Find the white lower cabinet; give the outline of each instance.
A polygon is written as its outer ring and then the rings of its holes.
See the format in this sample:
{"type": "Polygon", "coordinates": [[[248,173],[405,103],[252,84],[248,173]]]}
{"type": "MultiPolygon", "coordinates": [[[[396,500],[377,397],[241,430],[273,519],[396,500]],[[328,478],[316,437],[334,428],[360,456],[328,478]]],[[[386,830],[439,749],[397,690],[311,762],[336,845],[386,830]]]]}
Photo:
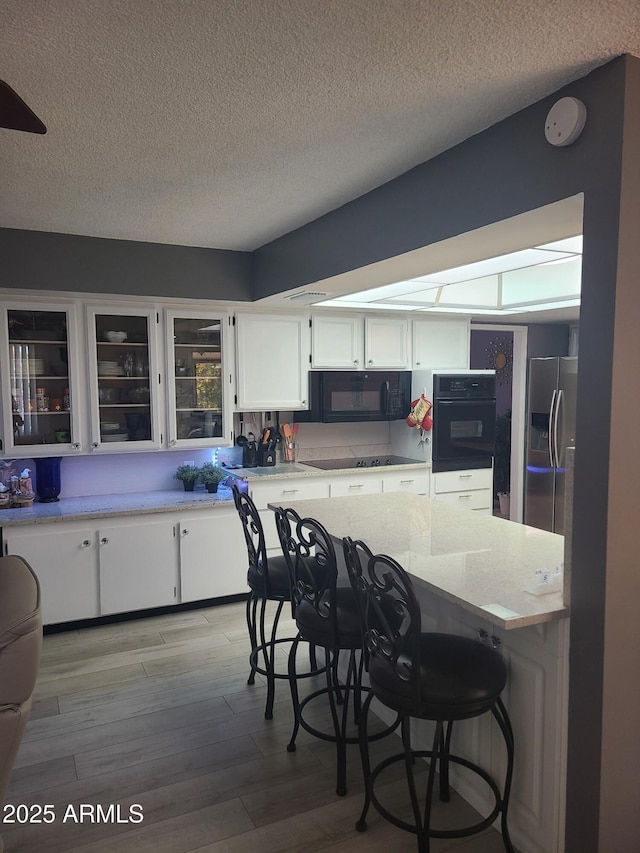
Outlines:
{"type": "Polygon", "coordinates": [[[180,589],[182,602],[189,602],[247,592],[247,551],[241,524],[234,506],[217,508],[211,513],[181,517],[177,525],[179,545],[180,589]]]}
{"type": "Polygon", "coordinates": [[[246,592],[247,554],[240,522],[234,507],[232,503],[185,515],[178,512],[93,519],[85,523],[69,522],[41,523],[25,527],[3,527],[4,553],[20,555],[29,562],[39,579],[41,587],[43,622],[48,625],[238,594],[246,592]]]}
{"type": "Polygon", "coordinates": [[[424,472],[409,470],[404,471],[384,474],[382,480],[382,489],[383,493],[396,492],[405,492],[429,496],[430,492],[430,478],[428,470],[424,472]]]}
{"type": "Polygon", "coordinates": [[[491,468],[456,471],[438,472],[432,475],[432,497],[436,500],[442,501],[465,508],[480,511],[492,512],[493,496],[493,474],[491,468]]]}
{"type": "Polygon", "coordinates": [[[330,496],[330,481],[327,477],[288,478],[270,483],[250,481],[250,496],[258,509],[264,530],[267,553],[282,554],[275,524],[275,515],[273,511],[267,508],[268,504],[274,504],[283,503],[295,500],[310,500],[318,498],[326,498],[330,496]]]}
{"type": "Polygon", "coordinates": [[[102,615],[132,611],[178,603],[177,588],[178,583],[175,550],[174,526],[169,518],[159,521],[156,514],[153,521],[130,520],[121,524],[101,524],[98,533],[100,593],[100,609],[102,615]]]}
{"type": "Polygon", "coordinates": [[[330,488],[330,497],[336,497],[382,493],[383,489],[382,480],[382,476],[376,472],[363,471],[356,474],[338,475],[332,478],[330,488]]]}
{"type": "Polygon", "coordinates": [[[43,624],[54,624],[73,620],[97,617],[100,613],[98,569],[97,531],[92,525],[55,524],[10,528],[3,528],[4,553],[22,556],[31,566],[40,581],[43,624]]]}

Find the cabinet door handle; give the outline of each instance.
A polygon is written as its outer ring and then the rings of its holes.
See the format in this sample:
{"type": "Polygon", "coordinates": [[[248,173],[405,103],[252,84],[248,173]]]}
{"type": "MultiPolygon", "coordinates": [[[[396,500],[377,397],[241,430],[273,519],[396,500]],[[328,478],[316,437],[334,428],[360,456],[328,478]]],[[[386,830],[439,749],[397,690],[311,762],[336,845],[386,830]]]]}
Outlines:
{"type": "Polygon", "coordinates": [[[415,363],[417,367],[421,366],[421,362],[420,361],[416,361],[415,363]]]}
{"type": "Polygon", "coordinates": [[[355,359],[353,363],[354,363],[355,367],[356,366],[359,364],[359,360],[357,359],[355,359]]]}
{"type": "Polygon", "coordinates": [[[181,533],[182,533],[183,536],[185,536],[189,535],[189,530],[187,529],[182,529],[181,533]]]}
{"type": "Polygon", "coordinates": [[[368,362],[369,365],[373,365],[373,360],[371,359],[369,359],[368,362]]]}
{"type": "Polygon", "coordinates": [[[169,443],[170,443],[171,446],[174,446],[176,444],[176,440],[175,439],[171,439],[169,443]]]}
{"type": "Polygon", "coordinates": [[[99,445],[99,443],[97,442],[92,442],[92,446],[93,448],[97,448],[99,445]]]}
{"type": "Polygon", "coordinates": [[[414,479],[409,479],[405,480],[401,480],[400,482],[401,486],[403,484],[411,484],[415,482],[414,479]]]}
{"type": "Polygon", "coordinates": [[[108,544],[109,540],[107,537],[102,537],[101,540],[100,539],[102,545],[104,545],[108,544]]]}
{"type": "Polygon", "coordinates": [[[80,449],[80,443],[76,442],[75,441],[72,445],[73,449],[80,449]]]}
{"type": "Polygon", "coordinates": [[[459,477],[461,479],[465,479],[470,478],[474,475],[470,474],[460,474],[459,477]]]}
{"type": "Polygon", "coordinates": [[[350,489],[356,489],[363,488],[363,484],[361,483],[357,484],[351,484],[347,487],[350,489]]]}
{"type": "Polygon", "coordinates": [[[88,539],[86,539],[82,541],[81,546],[83,548],[89,547],[91,545],[91,541],[88,539]]]}
{"type": "Polygon", "coordinates": [[[472,494],[460,494],[459,497],[459,499],[468,499],[472,498],[472,494]]]}
{"type": "Polygon", "coordinates": [[[295,493],[299,491],[299,489],[295,488],[291,488],[293,489],[284,489],[282,490],[282,494],[295,493]]]}

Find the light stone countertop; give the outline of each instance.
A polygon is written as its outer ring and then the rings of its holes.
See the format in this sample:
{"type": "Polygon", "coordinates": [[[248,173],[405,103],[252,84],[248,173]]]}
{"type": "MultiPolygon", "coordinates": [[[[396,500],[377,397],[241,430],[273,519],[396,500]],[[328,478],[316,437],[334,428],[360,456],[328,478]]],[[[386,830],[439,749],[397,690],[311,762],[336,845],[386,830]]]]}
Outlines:
{"type": "MultiPolygon", "coordinates": [[[[230,487],[220,486],[217,494],[210,494],[198,488],[193,492],[186,492],[181,489],[159,491],[115,494],[66,498],[62,497],[58,502],[46,503],[34,502],[33,507],[16,509],[0,510],[0,527],[6,527],[46,522],[70,521],[127,514],[161,513],[183,508],[196,509],[207,509],[233,500],[230,487]]],[[[424,462],[364,469],[351,468],[327,471],[300,463],[286,464],[248,469],[239,468],[229,469],[228,473],[241,480],[279,480],[294,477],[330,476],[362,470],[383,472],[408,469],[428,469],[424,462]]]]}
{"type": "Polygon", "coordinates": [[[292,507],[301,515],[316,518],[338,542],[345,536],[363,540],[374,553],[384,553],[393,557],[428,590],[503,629],[521,628],[569,616],[569,609],[563,604],[561,578],[552,573],[563,564],[564,540],[562,536],[484,514],[462,509],[418,495],[391,493],[286,502],[282,505],[292,507]],[[545,585],[536,572],[550,572],[550,579],[545,585]]]}
{"type": "Polygon", "coordinates": [[[119,515],[129,515],[166,512],[184,509],[209,509],[234,503],[231,488],[219,486],[217,493],[211,494],[203,490],[188,492],[180,490],[115,494],[69,498],[61,498],[58,502],[46,503],[35,502],[32,507],[6,510],[0,511],[0,527],[5,527],[48,522],[59,522],[119,515]]]}

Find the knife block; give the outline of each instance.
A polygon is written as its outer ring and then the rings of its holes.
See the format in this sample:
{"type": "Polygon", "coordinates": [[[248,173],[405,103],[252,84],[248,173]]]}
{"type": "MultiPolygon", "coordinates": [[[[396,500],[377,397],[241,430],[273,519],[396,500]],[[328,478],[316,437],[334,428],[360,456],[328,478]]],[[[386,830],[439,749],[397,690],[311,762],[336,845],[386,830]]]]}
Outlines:
{"type": "Polygon", "coordinates": [[[274,447],[270,449],[268,444],[259,444],[257,450],[257,467],[263,467],[274,466],[276,462],[276,451],[274,447]]]}

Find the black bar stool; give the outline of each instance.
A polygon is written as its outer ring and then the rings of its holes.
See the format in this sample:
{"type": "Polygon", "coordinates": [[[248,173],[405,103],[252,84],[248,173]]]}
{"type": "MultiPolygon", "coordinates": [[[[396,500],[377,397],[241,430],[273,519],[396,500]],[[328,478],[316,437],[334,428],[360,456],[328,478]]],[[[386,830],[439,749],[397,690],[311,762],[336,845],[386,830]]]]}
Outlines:
{"type": "MultiPolygon", "coordinates": [[[[361,624],[356,599],[351,587],[339,587],[336,555],[330,536],[321,524],[312,518],[302,518],[291,508],[276,510],[276,522],[282,546],[293,580],[294,611],[298,635],[291,648],[289,659],[289,675],[295,718],[288,751],[295,751],[295,740],[300,727],[318,738],[336,743],[337,771],[336,793],[341,796],[346,794],[347,745],[358,743],[359,737],[348,733],[350,703],[353,699],[354,722],[358,723],[361,707],[362,679],[363,665],[361,624]],[[326,686],[299,700],[296,661],[297,644],[302,640],[324,649],[326,686]],[[328,697],[334,733],[324,732],[310,725],[304,718],[303,712],[308,703],[323,694],[328,697]],[[346,678],[342,684],[338,676],[339,655],[342,650],[349,653],[346,678]]],[[[387,728],[370,736],[371,741],[387,735],[391,729],[387,728]]]]}
{"type": "Polygon", "coordinates": [[[249,684],[254,684],[256,671],[267,678],[267,695],[265,711],[265,719],[272,719],[276,679],[288,679],[288,672],[277,672],[275,668],[275,653],[278,644],[293,641],[293,637],[277,638],[278,624],[284,604],[291,601],[291,585],[288,565],[283,555],[267,559],[264,531],[258,511],[251,498],[234,484],[232,488],[235,505],[242,523],[248,552],[248,567],[247,580],[250,591],[246,607],[246,617],[251,646],[249,684]],[[270,634],[267,636],[266,619],[268,602],[276,602],[276,608],[270,634]],[[262,655],[263,665],[258,664],[262,655]]]}
{"type": "Polygon", "coordinates": [[[500,814],[503,843],[507,853],[514,853],[508,832],[507,813],[514,763],[514,740],[509,717],[500,696],[508,678],[505,663],[496,651],[473,640],[450,634],[421,632],[420,608],[409,576],[396,561],[385,555],[373,555],[366,545],[346,538],[344,547],[350,578],[362,607],[369,679],[371,691],[363,706],[359,728],[361,753],[365,783],[364,805],[355,829],[366,830],[366,816],[371,802],[382,816],[395,825],[417,835],[419,853],[429,853],[430,838],[455,838],[469,836],[488,828],[500,814]],[[493,793],[495,804],[490,814],[475,824],[458,829],[440,830],[431,828],[431,810],[436,770],[439,766],[439,794],[442,801],[450,799],[449,768],[451,763],[464,767],[481,777],[493,793]],[[507,752],[507,767],[502,792],[496,782],[483,768],[450,752],[453,723],[488,713],[492,714],[502,732],[507,752]],[[368,712],[373,696],[400,715],[403,753],[387,758],[371,769],[367,741],[368,712]],[[375,796],[375,782],[385,768],[397,761],[404,761],[415,824],[410,824],[388,811],[375,796]],[[410,722],[413,717],[436,722],[431,750],[415,750],[411,747],[410,722]],[[414,778],[415,758],[430,758],[425,802],[421,810],[414,778]]]}

